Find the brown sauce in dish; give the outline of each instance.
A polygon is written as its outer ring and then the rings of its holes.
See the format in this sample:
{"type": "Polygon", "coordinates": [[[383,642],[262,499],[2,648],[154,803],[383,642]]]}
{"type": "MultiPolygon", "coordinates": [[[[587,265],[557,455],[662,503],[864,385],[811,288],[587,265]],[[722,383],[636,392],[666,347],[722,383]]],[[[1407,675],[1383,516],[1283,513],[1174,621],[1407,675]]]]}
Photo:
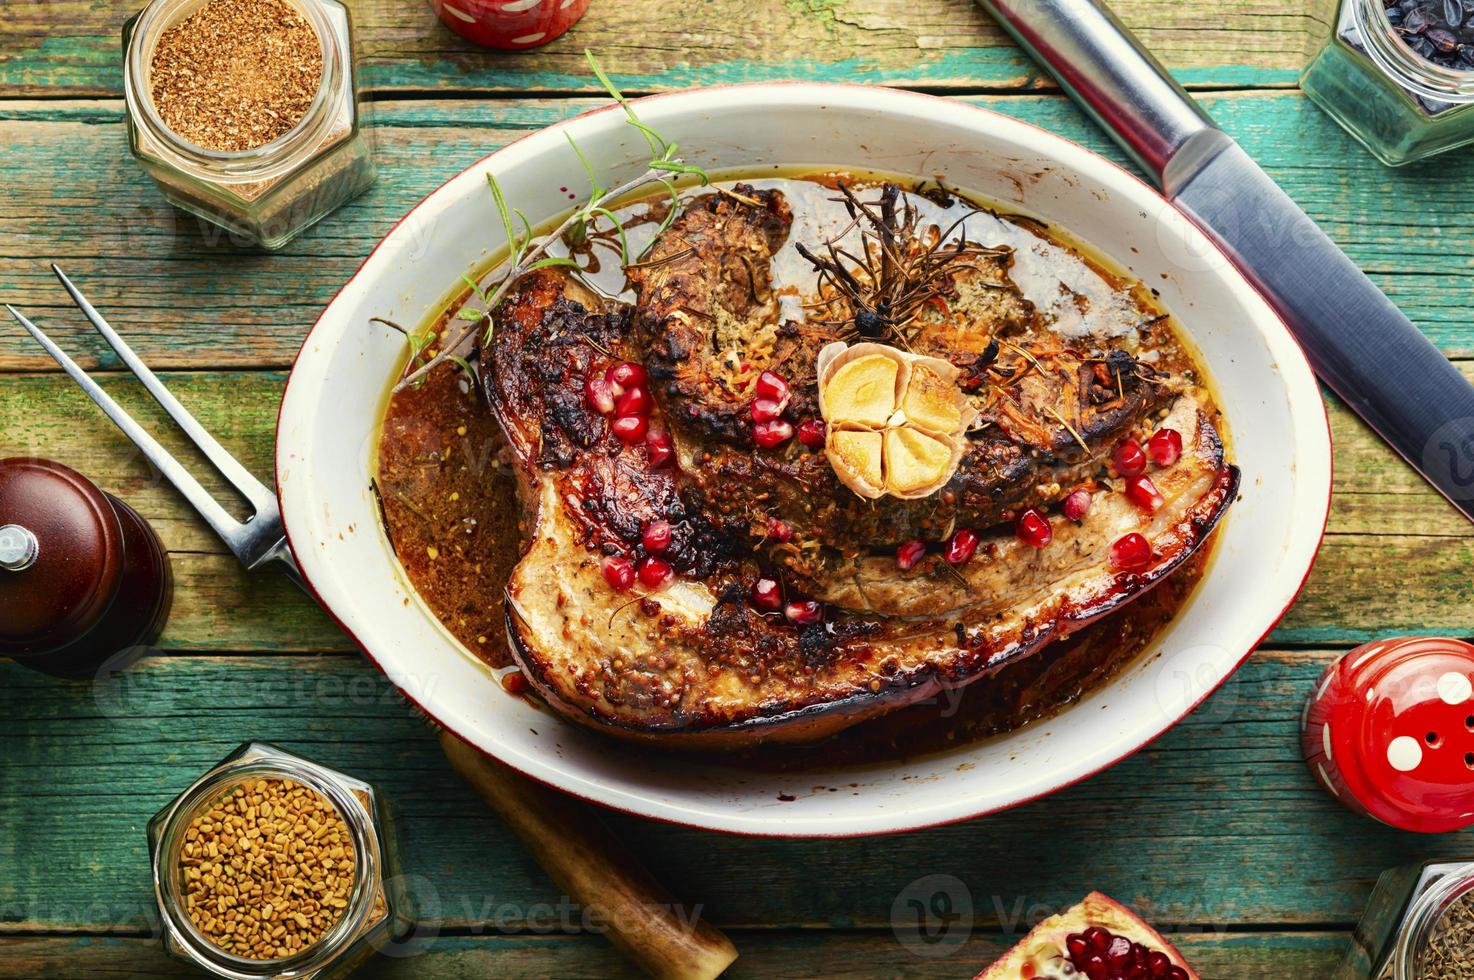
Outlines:
{"type": "Polygon", "coordinates": [[[1049,719],[1138,659],[1186,602],[1211,559],[1211,541],[1170,577],[1123,610],[1036,654],[1011,663],[992,676],[918,704],[855,726],[827,740],[806,744],[761,745],[722,756],[753,769],[796,770],[918,757],[941,752],[1049,719]]]}
{"type": "MultiPolygon", "coordinates": [[[[461,368],[446,364],[432,372],[421,387],[407,389],[390,397],[381,434],[376,484],[389,539],[412,586],[437,618],[469,650],[492,667],[510,666],[502,589],[521,553],[514,479],[502,460],[503,438],[475,383],[461,368]]],[[[811,744],[761,746],[721,755],[718,761],[759,769],[799,769],[911,757],[938,752],[1047,719],[1137,660],[1186,602],[1211,561],[1212,540],[1164,583],[1117,613],[983,680],[811,744]]],[[[1205,376],[1178,327],[1139,282],[1114,272],[1066,237],[1030,219],[982,211],[967,220],[980,224],[968,237],[1014,247],[1016,283],[1065,330],[1100,331],[1109,323],[1126,344],[1158,352],[1158,367],[1203,381],[1205,376]]],[[[813,238],[836,220],[825,174],[796,179],[773,177],[750,182],[783,189],[796,214],[793,234],[813,238]]],[[[584,284],[612,299],[625,293],[618,255],[586,255],[584,284]]],[[[631,249],[638,250],[652,231],[645,201],[623,207],[631,249]]],[[[442,337],[461,329],[453,317],[470,299],[464,292],[432,324],[442,337]]],[[[774,290],[794,292],[801,270],[774,261],[774,290]]],[[[962,215],[973,204],[938,194],[933,220],[962,215]]],[[[526,685],[503,682],[515,694],[526,685]]]]}
{"type": "Polygon", "coordinates": [[[458,368],[446,365],[433,371],[420,388],[407,388],[391,397],[381,436],[376,486],[392,545],[408,579],[441,623],[468,649],[493,666],[502,667],[512,663],[506,635],[502,589],[520,555],[514,478],[500,460],[503,436],[479,394],[458,368]]]}

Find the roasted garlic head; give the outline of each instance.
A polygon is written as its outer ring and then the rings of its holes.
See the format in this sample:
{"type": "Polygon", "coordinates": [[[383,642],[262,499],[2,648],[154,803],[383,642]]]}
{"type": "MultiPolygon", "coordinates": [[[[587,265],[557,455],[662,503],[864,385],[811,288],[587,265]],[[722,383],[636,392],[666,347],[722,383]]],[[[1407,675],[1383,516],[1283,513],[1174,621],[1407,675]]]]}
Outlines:
{"type": "Polygon", "coordinates": [[[828,430],[826,454],[839,480],[860,496],[871,500],[888,494],[905,500],[926,497],[942,488],[956,471],[965,447],[965,432],[977,415],[956,382],[961,371],[942,359],[914,355],[880,343],[845,344],[836,342],[824,348],[818,357],[819,403],[828,430]]]}

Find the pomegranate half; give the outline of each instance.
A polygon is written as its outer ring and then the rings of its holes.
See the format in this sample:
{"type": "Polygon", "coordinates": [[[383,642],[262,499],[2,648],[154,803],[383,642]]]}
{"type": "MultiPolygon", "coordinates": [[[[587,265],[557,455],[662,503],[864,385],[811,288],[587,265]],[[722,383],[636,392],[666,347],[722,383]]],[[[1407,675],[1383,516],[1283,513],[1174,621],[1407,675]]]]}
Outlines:
{"type": "Polygon", "coordinates": [[[1160,980],[1201,980],[1176,949],[1127,907],[1096,891],[1071,909],[1042,921],[1002,958],[978,975],[975,980],[1160,980]]]}

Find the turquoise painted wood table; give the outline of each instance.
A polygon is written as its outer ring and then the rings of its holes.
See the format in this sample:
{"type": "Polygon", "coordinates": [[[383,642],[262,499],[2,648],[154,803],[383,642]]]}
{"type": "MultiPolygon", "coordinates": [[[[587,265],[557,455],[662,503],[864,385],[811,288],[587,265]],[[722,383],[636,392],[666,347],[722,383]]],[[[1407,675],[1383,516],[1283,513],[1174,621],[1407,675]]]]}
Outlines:
{"type": "MultiPolygon", "coordinates": [[[[970,976],[1027,923],[1097,887],[1135,905],[1174,935],[1207,978],[1301,980],[1329,974],[1380,870],[1405,861],[1474,851],[1468,834],[1425,839],[1388,830],[1344,811],[1311,782],[1297,756],[1297,717],[1307,689],[1323,666],[1352,643],[1414,631],[1466,635],[1474,628],[1474,539],[1468,526],[1333,400],[1337,480],[1328,536],[1307,590],[1278,630],[1221,692],[1152,748],[1072,790],[999,816],[897,838],[816,843],[734,839],[615,816],[614,829],[680,895],[729,932],[742,950],[734,976],[970,976]],[[925,958],[897,939],[918,927],[903,898],[926,875],[952,875],[967,941],[925,958]]],[[[580,54],[591,46],[630,93],[754,79],[817,78],[909,87],[987,105],[1120,156],[968,0],[599,0],[572,34],[540,51],[510,56],[472,49],[441,27],[420,0],[354,2],[379,134],[381,178],[375,189],[275,256],[233,249],[169,208],[124,151],[119,27],[141,0],[7,0],[0,13],[0,296],[35,313],[138,417],[163,430],[160,414],[63,303],[45,262],[59,259],[225,445],[259,474],[268,475],[276,407],[293,354],[318,311],[399,215],[447,176],[509,140],[596,103],[580,54]]],[[[368,976],[621,976],[627,969],[600,936],[577,932],[565,899],[447,768],[432,735],[330,622],[281,579],[243,574],[215,538],[27,338],[0,329],[0,455],[33,454],[70,462],[142,510],[165,538],[179,582],[174,616],[156,654],[110,684],[68,684],[0,665],[0,973],[9,976],[156,976],[182,971],[159,952],[147,872],[144,820],[209,764],[245,738],[268,738],[379,783],[399,805],[405,856],[426,898],[426,939],[418,956],[376,961],[368,976]]],[[[1461,152],[1397,173],[1383,169],[1302,98],[1295,78],[1328,29],[1329,0],[1229,0],[1209,7],[1170,0],[1119,0],[1118,10],[1226,127],[1458,363],[1473,373],[1474,157],[1461,152]]]]}

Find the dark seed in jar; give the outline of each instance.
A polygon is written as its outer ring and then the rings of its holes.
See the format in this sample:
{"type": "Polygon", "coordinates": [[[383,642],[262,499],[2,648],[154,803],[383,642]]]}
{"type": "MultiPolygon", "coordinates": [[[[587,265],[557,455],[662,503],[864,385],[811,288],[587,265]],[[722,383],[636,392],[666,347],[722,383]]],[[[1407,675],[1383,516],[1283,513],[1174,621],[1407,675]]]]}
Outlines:
{"type": "Polygon", "coordinates": [[[1461,71],[1474,70],[1474,0],[1384,0],[1384,11],[1389,23],[1407,46],[1421,57],[1443,68],[1461,71]]]}

